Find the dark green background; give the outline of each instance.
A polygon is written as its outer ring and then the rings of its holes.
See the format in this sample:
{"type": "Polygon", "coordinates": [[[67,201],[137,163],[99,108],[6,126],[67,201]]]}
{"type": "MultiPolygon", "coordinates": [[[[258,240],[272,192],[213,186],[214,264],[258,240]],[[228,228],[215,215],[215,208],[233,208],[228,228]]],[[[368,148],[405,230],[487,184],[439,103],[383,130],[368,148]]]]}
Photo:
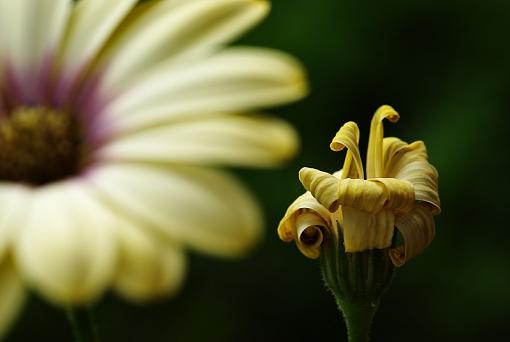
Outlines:
{"type": "MultiPolygon", "coordinates": [[[[328,146],[331,138],[343,122],[353,120],[360,124],[363,150],[366,146],[369,120],[380,104],[391,104],[401,113],[401,121],[395,125],[386,124],[386,133],[410,141],[421,139],[427,143],[431,161],[439,170],[443,213],[437,217],[437,236],[426,252],[401,268],[376,317],[373,333],[373,341],[477,341],[509,339],[510,278],[509,227],[507,222],[509,185],[508,158],[510,67],[510,2],[501,0],[469,1],[439,1],[273,0],[273,10],[266,21],[242,39],[241,44],[268,46],[288,51],[301,59],[308,69],[311,86],[311,95],[297,104],[272,110],[296,125],[302,138],[302,151],[292,163],[278,170],[236,170],[260,200],[267,216],[266,238],[249,257],[241,261],[217,260],[198,255],[191,256],[188,278],[180,296],[143,307],[134,306],[109,294],[95,308],[103,341],[345,341],[345,329],[330,295],[323,287],[317,263],[302,256],[294,245],[287,245],[277,239],[276,227],[287,206],[302,190],[297,178],[299,168],[307,165],[331,172],[341,166],[343,155],[330,152],[328,146]]],[[[33,296],[8,341],[67,341],[72,337],[62,312],[33,296]]]]}

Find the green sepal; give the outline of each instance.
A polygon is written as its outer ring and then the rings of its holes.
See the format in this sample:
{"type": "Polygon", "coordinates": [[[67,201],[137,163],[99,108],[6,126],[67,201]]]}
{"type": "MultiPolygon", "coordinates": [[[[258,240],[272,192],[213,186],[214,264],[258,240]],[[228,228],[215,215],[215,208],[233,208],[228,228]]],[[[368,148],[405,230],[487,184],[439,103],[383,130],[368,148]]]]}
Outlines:
{"type": "Polygon", "coordinates": [[[384,292],[389,288],[395,272],[395,268],[390,260],[387,249],[376,249],[352,253],[346,253],[342,241],[336,236],[325,231],[325,235],[321,250],[320,264],[323,277],[326,285],[333,294],[339,309],[343,314],[347,327],[350,342],[363,342],[368,341],[372,320],[377,310],[384,292]]]}

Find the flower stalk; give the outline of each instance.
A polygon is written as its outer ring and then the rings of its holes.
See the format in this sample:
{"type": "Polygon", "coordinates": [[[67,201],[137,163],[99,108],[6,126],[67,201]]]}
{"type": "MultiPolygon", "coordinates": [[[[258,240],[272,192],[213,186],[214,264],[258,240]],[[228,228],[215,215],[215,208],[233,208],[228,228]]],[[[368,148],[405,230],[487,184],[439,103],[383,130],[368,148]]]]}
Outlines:
{"type": "Polygon", "coordinates": [[[70,325],[72,329],[75,342],[99,342],[100,340],[93,314],[92,309],[87,307],[88,308],[70,308],[66,310],[66,315],[70,325]]]}
{"type": "Polygon", "coordinates": [[[387,249],[376,249],[360,252],[346,253],[342,242],[333,234],[326,233],[324,239],[321,250],[320,265],[323,278],[327,287],[334,295],[338,308],[342,312],[347,328],[349,342],[364,342],[369,340],[372,321],[380,303],[382,295],[389,287],[393,278],[395,268],[391,262],[387,249]]]}

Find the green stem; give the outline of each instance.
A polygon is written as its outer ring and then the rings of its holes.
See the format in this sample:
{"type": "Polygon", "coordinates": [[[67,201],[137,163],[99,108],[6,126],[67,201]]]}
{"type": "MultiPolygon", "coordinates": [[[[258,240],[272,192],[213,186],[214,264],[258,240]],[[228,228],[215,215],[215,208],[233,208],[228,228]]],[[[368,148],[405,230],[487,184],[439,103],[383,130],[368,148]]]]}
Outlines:
{"type": "Polygon", "coordinates": [[[330,234],[325,236],[321,249],[321,257],[320,262],[322,274],[326,285],[334,296],[339,309],[343,315],[347,328],[349,342],[368,342],[369,338],[372,322],[379,305],[382,296],[389,286],[394,275],[394,268],[389,258],[387,249],[375,249],[358,252],[346,253],[343,246],[343,242],[336,235],[330,234]]]}
{"type": "Polygon", "coordinates": [[[374,303],[352,303],[342,302],[337,299],[337,303],[339,307],[340,311],[342,311],[347,328],[349,342],[368,342],[370,334],[372,322],[375,314],[378,308],[378,305],[374,303]]]}
{"type": "Polygon", "coordinates": [[[67,317],[73,331],[74,338],[76,342],[98,342],[100,341],[97,330],[94,320],[92,310],[89,308],[68,308],[66,314],[67,312],[67,317]]]}

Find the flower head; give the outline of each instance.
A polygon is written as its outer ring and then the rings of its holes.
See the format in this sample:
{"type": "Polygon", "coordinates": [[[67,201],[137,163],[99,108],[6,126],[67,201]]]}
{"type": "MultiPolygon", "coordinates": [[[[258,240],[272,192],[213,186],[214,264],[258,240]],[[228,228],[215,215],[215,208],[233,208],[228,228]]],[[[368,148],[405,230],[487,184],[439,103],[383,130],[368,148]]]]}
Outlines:
{"type": "Polygon", "coordinates": [[[333,175],[311,168],[302,168],[299,174],[299,178],[307,192],[296,200],[288,209],[278,228],[279,237],[285,241],[295,240],[300,250],[309,258],[319,257],[325,229],[334,236],[340,236],[346,252],[358,252],[374,249],[384,249],[390,247],[389,255],[394,265],[401,266],[408,260],[421,252],[434,238],[435,231],[434,216],[440,212],[440,205],[437,184],[438,175],[436,169],[429,163],[425,145],[421,140],[408,144],[396,137],[383,138],[383,119],[393,122],[398,121],[399,115],[391,106],[380,106],[372,118],[367,157],[366,179],[358,146],[359,138],[359,128],[354,122],[348,122],[342,126],[333,139],[330,146],[333,151],[347,150],[343,169],[333,175]],[[395,227],[402,236],[402,244],[395,238],[395,227]],[[339,223],[339,232],[335,227],[339,223]]]}
{"type": "Polygon", "coordinates": [[[261,235],[261,214],[251,195],[230,175],[212,167],[221,166],[273,166],[292,156],[298,146],[295,132],[285,121],[253,112],[264,106],[283,104],[301,98],[307,92],[304,71],[298,62],[284,53],[266,49],[241,47],[224,48],[226,44],[260,21],[268,13],[268,2],[261,0],[171,0],[139,2],[135,0],[0,0],[0,204],[0,251],[1,329],[18,306],[24,283],[54,303],[68,305],[93,301],[110,287],[128,298],[137,301],[171,293],[179,287],[186,267],[185,248],[221,256],[238,256],[248,249],[261,235]]]}
{"type": "Polygon", "coordinates": [[[307,192],[294,201],[279,224],[278,233],[281,239],[286,242],[295,241],[301,252],[312,260],[320,257],[321,270],[326,284],[335,297],[337,305],[344,315],[350,341],[368,341],[370,326],[383,294],[388,289],[394,274],[394,269],[421,252],[433,240],[435,232],[434,215],[440,212],[436,169],[429,163],[424,143],[419,141],[408,144],[397,138],[383,138],[383,120],[398,121],[399,115],[391,106],[381,106],[372,118],[367,157],[366,179],[358,146],[359,138],[358,126],[353,122],[348,122],[342,126],[330,144],[332,151],[347,149],[343,169],[333,174],[310,168],[302,168],[299,173],[299,178],[307,192]],[[400,233],[402,241],[397,237],[395,229],[400,233]]]}

